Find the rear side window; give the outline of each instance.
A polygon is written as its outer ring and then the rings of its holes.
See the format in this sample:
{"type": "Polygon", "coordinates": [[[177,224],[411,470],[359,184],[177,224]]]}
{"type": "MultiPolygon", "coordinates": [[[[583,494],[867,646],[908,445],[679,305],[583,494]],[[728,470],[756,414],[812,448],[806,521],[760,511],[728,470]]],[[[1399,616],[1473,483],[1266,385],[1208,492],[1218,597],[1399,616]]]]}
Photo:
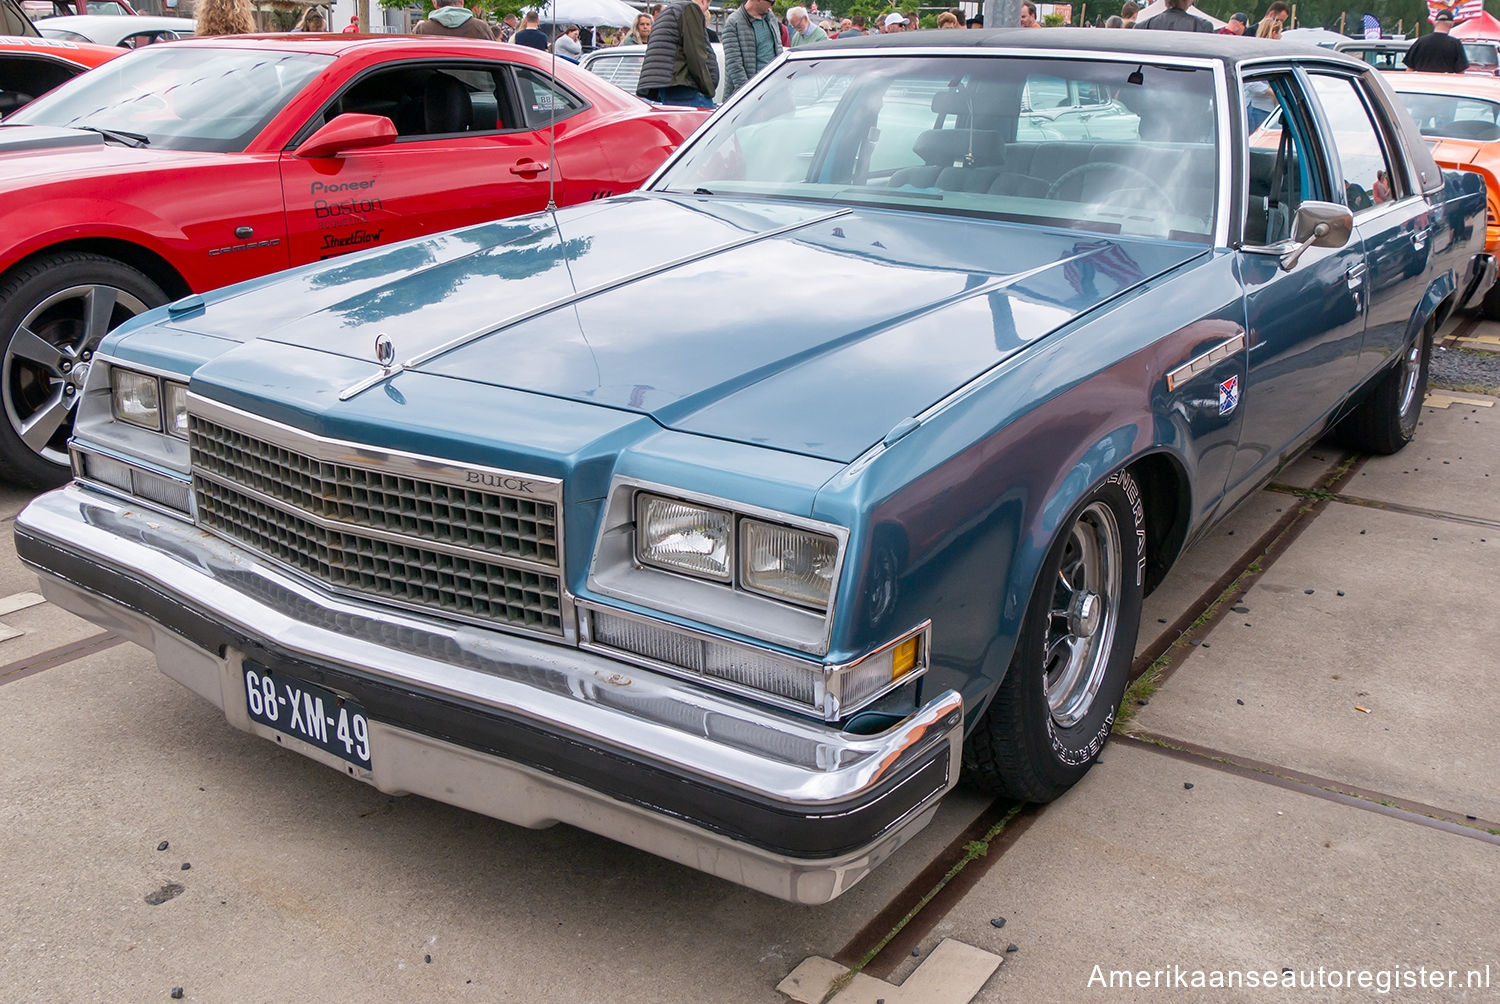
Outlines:
{"type": "Polygon", "coordinates": [[[1381,128],[1360,93],[1357,82],[1348,77],[1323,74],[1311,74],[1312,85],[1329,125],[1341,173],[1342,200],[1355,214],[1407,195],[1404,174],[1393,166],[1381,128]]]}
{"type": "Polygon", "coordinates": [[[553,122],[564,120],[588,107],[587,101],[565,88],[553,78],[531,68],[517,67],[515,72],[522,111],[531,129],[543,129],[553,122]]]}

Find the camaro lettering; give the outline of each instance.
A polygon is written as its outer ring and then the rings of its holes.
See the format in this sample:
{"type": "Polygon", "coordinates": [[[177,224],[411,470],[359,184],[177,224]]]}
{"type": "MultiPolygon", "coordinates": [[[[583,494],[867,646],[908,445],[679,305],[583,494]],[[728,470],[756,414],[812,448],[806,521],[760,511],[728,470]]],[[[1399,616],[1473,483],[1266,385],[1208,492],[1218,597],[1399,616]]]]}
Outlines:
{"type": "Polygon", "coordinates": [[[346,235],[340,236],[329,234],[324,234],[322,246],[323,250],[338,248],[351,247],[378,242],[383,234],[383,229],[372,232],[361,229],[346,235]]]}
{"type": "Polygon", "coordinates": [[[274,238],[221,248],[208,250],[209,256],[216,256],[243,251],[277,246],[281,244],[281,239],[274,238]]]}
{"type": "Polygon", "coordinates": [[[467,482],[473,484],[482,484],[489,487],[502,488],[506,490],[527,493],[533,493],[532,483],[521,479],[479,472],[471,471],[467,473],[467,482]]]}
{"type": "Polygon", "coordinates": [[[372,188],[375,182],[371,180],[354,180],[346,182],[327,183],[319,181],[313,181],[310,186],[309,195],[315,195],[325,193],[352,192],[372,188]]]}
{"type": "Polygon", "coordinates": [[[378,198],[367,198],[363,199],[352,199],[335,202],[319,199],[314,202],[315,218],[321,219],[342,216],[355,216],[383,210],[383,202],[378,198]]]}

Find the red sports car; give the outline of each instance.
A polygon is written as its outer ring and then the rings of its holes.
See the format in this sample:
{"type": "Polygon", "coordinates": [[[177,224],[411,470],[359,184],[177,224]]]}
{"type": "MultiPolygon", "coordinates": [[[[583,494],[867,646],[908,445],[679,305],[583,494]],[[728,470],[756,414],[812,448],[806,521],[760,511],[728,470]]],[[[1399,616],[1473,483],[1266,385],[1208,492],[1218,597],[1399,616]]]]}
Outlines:
{"type": "Polygon", "coordinates": [[[497,218],[581,202],[636,188],[703,119],[706,111],[652,107],[567,62],[521,46],[451,38],[286,35],[184,40],[132,51],[9,115],[0,128],[0,380],[6,422],[0,422],[0,477],[34,486],[62,480],[74,408],[93,349],[108,330],[147,309],[187,295],[308,262],[497,218]]]}
{"type": "Polygon", "coordinates": [[[68,80],[121,54],[125,51],[115,47],[43,38],[0,36],[0,116],[7,115],[68,80]]]}

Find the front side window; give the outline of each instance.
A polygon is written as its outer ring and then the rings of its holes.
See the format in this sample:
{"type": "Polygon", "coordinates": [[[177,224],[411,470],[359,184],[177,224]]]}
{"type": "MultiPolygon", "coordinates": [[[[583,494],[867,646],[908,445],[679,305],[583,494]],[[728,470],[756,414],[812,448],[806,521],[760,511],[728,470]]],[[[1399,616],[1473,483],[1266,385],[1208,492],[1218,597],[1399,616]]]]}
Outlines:
{"type": "Polygon", "coordinates": [[[409,63],[383,67],[358,79],[323,110],[320,118],[324,123],[343,113],[375,114],[390,119],[402,139],[421,139],[467,133],[493,132],[518,127],[508,88],[508,77],[504,70],[476,66],[409,63]]]}
{"type": "Polygon", "coordinates": [[[239,152],[296,95],[333,60],[329,55],[200,47],[174,44],[145,47],[110,61],[38,99],[7,118],[6,122],[99,130],[113,141],[177,150],[239,152]]]}
{"type": "Polygon", "coordinates": [[[1257,246],[1274,245],[1290,239],[1292,221],[1298,207],[1307,200],[1326,200],[1330,199],[1320,151],[1315,141],[1316,132],[1307,112],[1300,88],[1289,72],[1249,78],[1244,82],[1242,92],[1250,134],[1247,164],[1248,198],[1243,242],[1257,246]]]}
{"type": "Polygon", "coordinates": [[[1341,173],[1341,200],[1355,213],[1404,197],[1404,173],[1394,170],[1379,130],[1353,79],[1325,74],[1312,74],[1312,85],[1328,122],[1341,173]]]}
{"type": "Polygon", "coordinates": [[[911,211],[976,215],[1117,234],[1136,234],[1206,243],[1212,232],[1217,166],[1217,116],[1211,70],[1069,58],[863,56],[787,62],[736,104],[658,180],[658,189],[899,207],[911,211]],[[1066,125],[1056,124],[1057,111],[1074,116],[1066,125]]]}

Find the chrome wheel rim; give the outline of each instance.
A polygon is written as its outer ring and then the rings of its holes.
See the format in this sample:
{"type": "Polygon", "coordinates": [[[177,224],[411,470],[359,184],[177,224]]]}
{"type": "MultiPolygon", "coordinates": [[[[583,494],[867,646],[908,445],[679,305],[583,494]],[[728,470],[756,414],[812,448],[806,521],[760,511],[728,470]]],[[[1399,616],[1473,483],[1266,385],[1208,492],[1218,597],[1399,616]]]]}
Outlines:
{"type": "Polygon", "coordinates": [[[0,371],[4,404],[10,427],[34,454],[54,464],[67,465],[66,442],[93,355],[105,334],[122,322],[149,309],[140,299],[116,287],[100,284],[81,284],[54,292],[31,309],[11,336],[0,371]]]}
{"type": "Polygon", "coordinates": [[[1102,502],[1093,502],[1079,515],[1068,533],[1053,589],[1044,648],[1044,691],[1053,721],[1060,727],[1072,727],[1089,714],[1106,674],[1118,622],[1118,607],[1122,581],[1120,532],[1113,511],[1102,502]]]}
{"type": "Polygon", "coordinates": [[[1419,335],[1404,355],[1401,364],[1401,391],[1398,412],[1404,417],[1412,407],[1417,394],[1421,371],[1422,352],[1425,339],[1424,335],[1419,335]]]}

